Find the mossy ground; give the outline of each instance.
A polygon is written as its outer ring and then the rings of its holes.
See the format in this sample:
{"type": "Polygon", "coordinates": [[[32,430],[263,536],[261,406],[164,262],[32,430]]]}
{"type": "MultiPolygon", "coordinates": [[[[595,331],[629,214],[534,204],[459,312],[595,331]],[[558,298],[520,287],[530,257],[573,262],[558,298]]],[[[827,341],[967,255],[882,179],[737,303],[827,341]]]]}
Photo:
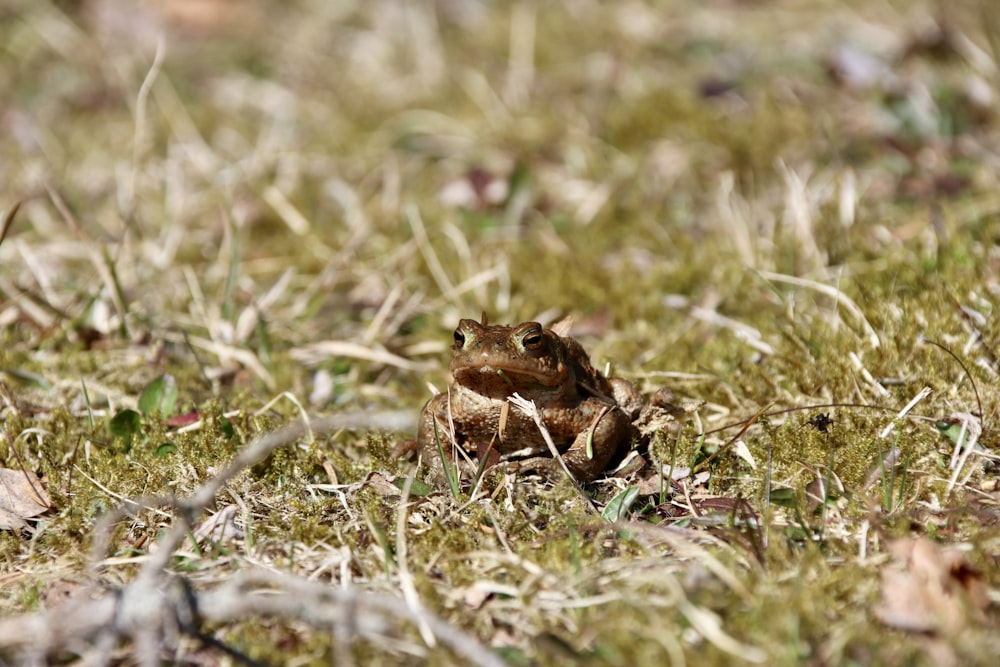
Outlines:
{"type": "MultiPolygon", "coordinates": [[[[301,438],[231,478],[213,507],[238,506],[243,538],[183,549],[171,563],[200,592],[256,566],[407,601],[409,585],[424,608],[513,664],[831,664],[992,663],[999,653],[996,604],[966,609],[960,621],[913,633],[880,621],[890,540],[919,535],[959,549],[995,604],[1000,583],[996,446],[1000,339],[1000,25],[991,2],[530,2],[150,2],[14,0],[0,8],[1,210],[21,204],[0,247],[0,464],[42,475],[54,507],[27,531],[0,531],[0,617],[53,607],[53,590],[93,582],[90,553],[99,516],[131,497],[190,496],[256,437],[310,414],[417,414],[432,385],[444,388],[449,334],[459,318],[487,312],[493,322],[576,316],[576,334],[601,368],[606,362],[650,393],[661,386],[706,403],[686,426],[651,450],[662,461],[697,467],[691,476],[632,505],[625,521],[609,524],[567,484],[489,473],[479,496],[458,498],[417,486],[403,507],[397,486],[413,469],[390,454],[404,434],[382,434],[379,425],[301,438]],[[140,430],[125,438],[109,426],[114,415],[137,406],[145,387],[167,373],[177,380],[178,399],[170,414],[142,414],[140,430]],[[956,474],[939,421],[962,413],[982,425],[978,448],[956,474]],[[898,412],[926,386],[932,391],[901,419],[898,412]],[[201,419],[200,427],[169,420],[185,413],[201,419]]],[[[251,615],[202,630],[247,656],[273,663],[463,664],[464,658],[403,621],[379,633],[341,634],[310,618],[251,615]]],[[[166,502],[115,523],[100,582],[127,585],[179,511],[166,502]]],[[[598,509],[636,480],[626,475],[586,487],[598,509]]],[[[231,658],[188,637],[170,649],[184,661],[231,658]]]]}

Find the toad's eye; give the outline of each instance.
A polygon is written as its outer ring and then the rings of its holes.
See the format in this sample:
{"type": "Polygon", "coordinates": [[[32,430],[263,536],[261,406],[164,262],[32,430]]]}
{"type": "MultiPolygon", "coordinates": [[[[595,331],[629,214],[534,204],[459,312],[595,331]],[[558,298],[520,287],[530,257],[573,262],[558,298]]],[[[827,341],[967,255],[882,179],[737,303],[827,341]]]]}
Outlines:
{"type": "Polygon", "coordinates": [[[540,348],[543,342],[542,330],[539,328],[531,328],[522,336],[522,343],[525,349],[532,350],[540,348]]]}
{"type": "Polygon", "coordinates": [[[454,331],[454,337],[455,345],[456,349],[460,349],[464,346],[466,338],[462,330],[459,328],[454,331]]]}

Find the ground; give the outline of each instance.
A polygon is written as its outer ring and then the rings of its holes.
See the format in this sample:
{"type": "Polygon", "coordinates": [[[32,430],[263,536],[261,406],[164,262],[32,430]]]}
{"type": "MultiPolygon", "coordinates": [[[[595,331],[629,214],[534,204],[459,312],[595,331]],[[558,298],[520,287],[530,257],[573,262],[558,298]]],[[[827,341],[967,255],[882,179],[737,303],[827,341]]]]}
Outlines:
{"type": "Polygon", "coordinates": [[[567,664],[992,664],[1000,650],[1000,527],[997,438],[1000,411],[1000,22],[990,2],[729,0],[652,2],[428,0],[351,3],[212,0],[7,0],[0,4],[0,483],[0,662],[7,664],[567,664]],[[634,381],[647,396],[666,386],[687,411],[617,470],[591,484],[490,471],[451,490],[434,484],[414,462],[394,456],[431,392],[445,390],[452,331],[460,318],[485,314],[494,322],[575,320],[572,332],[599,367],[634,381]]]}

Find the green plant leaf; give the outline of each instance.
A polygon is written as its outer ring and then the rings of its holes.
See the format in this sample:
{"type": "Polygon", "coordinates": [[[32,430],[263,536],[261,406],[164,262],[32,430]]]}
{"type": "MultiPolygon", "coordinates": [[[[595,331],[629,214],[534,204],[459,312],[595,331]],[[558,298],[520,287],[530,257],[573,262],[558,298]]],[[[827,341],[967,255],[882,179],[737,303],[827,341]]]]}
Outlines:
{"type": "Polygon", "coordinates": [[[158,457],[165,457],[172,453],[177,452],[177,447],[173,443],[169,442],[165,442],[159,445],[155,451],[155,455],[158,457]]]}
{"type": "Polygon", "coordinates": [[[130,409],[126,409],[117,413],[111,420],[108,425],[108,430],[113,437],[123,441],[123,451],[128,452],[131,448],[135,435],[141,432],[141,416],[139,412],[130,409]]]}
{"type": "Polygon", "coordinates": [[[52,388],[52,384],[42,375],[27,370],[14,368],[16,369],[5,369],[5,374],[22,384],[26,386],[34,387],[49,392],[52,388]]]}
{"type": "Polygon", "coordinates": [[[269,330],[262,314],[258,318],[256,329],[256,335],[258,343],[258,354],[267,369],[273,373],[274,369],[273,349],[269,330]]]}
{"type": "Polygon", "coordinates": [[[436,419],[433,419],[434,432],[434,436],[447,484],[451,492],[453,498],[458,499],[460,491],[459,469],[457,460],[453,465],[445,454],[436,419]]]}
{"type": "Polygon", "coordinates": [[[139,408],[143,415],[150,415],[157,411],[164,417],[172,416],[178,397],[178,389],[176,381],[172,375],[165,374],[156,378],[145,387],[139,400],[139,408]]]}
{"type": "MultiPolygon", "coordinates": [[[[417,497],[423,497],[429,495],[432,491],[431,487],[427,484],[418,480],[413,480],[410,487],[410,495],[417,497]]],[[[401,490],[404,488],[406,482],[406,478],[400,478],[393,481],[394,485],[401,490]]]]}
{"type": "MultiPolygon", "coordinates": [[[[935,422],[935,426],[940,433],[950,441],[953,445],[957,445],[962,432],[962,427],[961,423],[956,423],[948,421],[940,420],[935,422]]],[[[968,432],[966,430],[965,439],[968,439],[968,432]]]]}
{"type": "Polygon", "coordinates": [[[639,497],[639,486],[632,486],[627,488],[612,499],[605,507],[602,513],[602,517],[606,522],[613,523],[623,519],[628,513],[630,508],[639,497]]]}
{"type": "Polygon", "coordinates": [[[219,427],[222,433],[227,439],[231,439],[235,434],[235,430],[232,423],[229,419],[224,416],[220,416],[219,421],[219,427]]]}
{"type": "Polygon", "coordinates": [[[778,488],[771,491],[769,497],[771,503],[780,506],[791,508],[797,508],[797,496],[795,490],[790,488],[778,488]]]}

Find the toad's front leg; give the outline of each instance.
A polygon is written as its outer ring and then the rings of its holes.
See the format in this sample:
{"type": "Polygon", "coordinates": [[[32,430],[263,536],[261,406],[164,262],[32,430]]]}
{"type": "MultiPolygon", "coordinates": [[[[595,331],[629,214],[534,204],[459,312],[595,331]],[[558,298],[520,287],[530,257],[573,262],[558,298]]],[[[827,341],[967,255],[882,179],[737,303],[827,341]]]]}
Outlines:
{"type": "MultiPolygon", "coordinates": [[[[631,421],[625,413],[615,405],[595,400],[590,406],[595,418],[588,428],[577,434],[569,448],[562,453],[562,457],[567,467],[576,479],[582,482],[587,482],[596,478],[605,471],[611,462],[627,451],[633,435],[633,429],[631,421]]],[[[559,462],[553,462],[557,467],[559,462]]]]}
{"type": "Polygon", "coordinates": [[[445,478],[443,460],[441,455],[443,451],[446,457],[451,459],[450,453],[453,448],[452,436],[448,426],[447,409],[448,394],[437,394],[429,400],[422,410],[419,421],[416,446],[422,461],[429,469],[431,478],[434,482],[443,485],[445,478]]]}

